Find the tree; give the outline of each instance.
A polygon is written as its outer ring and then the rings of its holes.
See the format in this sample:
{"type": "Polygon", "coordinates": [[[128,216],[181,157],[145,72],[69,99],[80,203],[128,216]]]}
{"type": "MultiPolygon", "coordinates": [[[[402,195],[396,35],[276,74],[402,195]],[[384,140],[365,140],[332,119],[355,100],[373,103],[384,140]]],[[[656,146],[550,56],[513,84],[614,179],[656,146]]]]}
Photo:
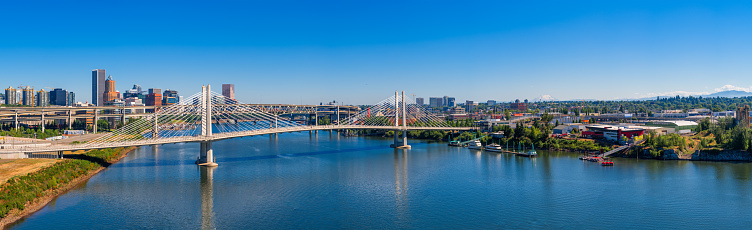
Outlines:
{"type": "Polygon", "coordinates": [[[322,125],[329,125],[331,124],[331,120],[330,120],[329,116],[324,116],[320,118],[319,119],[319,123],[317,124],[322,125]]]}
{"type": "Polygon", "coordinates": [[[96,122],[97,126],[97,130],[100,131],[109,130],[110,126],[108,121],[107,123],[107,120],[101,120],[101,119],[96,122]]]}

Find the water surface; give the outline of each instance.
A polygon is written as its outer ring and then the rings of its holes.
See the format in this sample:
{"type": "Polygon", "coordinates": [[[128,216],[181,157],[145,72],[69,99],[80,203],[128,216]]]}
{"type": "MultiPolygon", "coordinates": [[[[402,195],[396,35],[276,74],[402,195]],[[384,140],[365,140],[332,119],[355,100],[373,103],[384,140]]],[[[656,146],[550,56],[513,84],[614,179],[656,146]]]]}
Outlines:
{"type": "Polygon", "coordinates": [[[410,229],[567,228],[747,228],[752,225],[751,178],[752,166],[747,163],[700,162],[615,159],[614,167],[603,167],[594,163],[580,161],[574,153],[539,151],[540,157],[532,159],[505,154],[483,152],[414,140],[410,150],[395,150],[388,147],[392,139],[359,137],[341,137],[322,132],[313,136],[306,133],[281,134],[276,138],[267,136],[240,138],[215,142],[214,151],[219,167],[208,169],[193,164],[199,152],[198,143],[172,144],[155,147],[142,147],[94,177],[85,184],[60,197],[38,212],[12,227],[18,229],[87,229],[120,228],[196,229],[204,228],[239,229],[317,228],[380,229],[406,228],[410,229]]]}

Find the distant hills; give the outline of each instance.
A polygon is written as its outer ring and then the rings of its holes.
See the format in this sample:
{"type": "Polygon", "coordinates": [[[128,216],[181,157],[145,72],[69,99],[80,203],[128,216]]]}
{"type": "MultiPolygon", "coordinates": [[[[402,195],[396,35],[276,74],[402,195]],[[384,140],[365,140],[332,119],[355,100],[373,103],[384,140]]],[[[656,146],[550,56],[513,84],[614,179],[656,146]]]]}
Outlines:
{"type": "MultiPolygon", "coordinates": [[[[741,91],[737,90],[730,90],[726,91],[723,91],[705,95],[691,95],[694,97],[701,97],[705,98],[714,97],[723,97],[727,98],[742,97],[748,97],[752,96],[752,92],[741,91]]],[[[623,100],[626,101],[637,101],[654,100],[657,98],[665,99],[666,98],[672,98],[676,96],[659,96],[657,97],[649,97],[633,99],[615,99],[615,101],[623,100]]],[[[540,102],[561,101],[549,95],[542,95],[532,101],[536,102],[540,102]]],[[[563,101],[613,101],[610,100],[586,99],[570,99],[566,100],[560,100],[563,101]]]]}
{"type": "Polygon", "coordinates": [[[752,94],[751,92],[732,90],[727,91],[717,92],[712,94],[706,95],[702,95],[702,97],[726,97],[730,98],[737,97],[745,97],[752,96],[752,94]]]}
{"type": "MultiPolygon", "coordinates": [[[[694,97],[704,97],[702,98],[719,97],[731,98],[738,97],[747,97],[752,96],[752,92],[741,91],[735,90],[730,90],[728,91],[723,91],[705,95],[691,95],[694,97]]],[[[632,99],[635,100],[654,100],[657,98],[655,97],[646,97],[648,98],[632,99]]],[[[676,97],[674,96],[660,96],[658,97],[662,99],[676,97]]]]}

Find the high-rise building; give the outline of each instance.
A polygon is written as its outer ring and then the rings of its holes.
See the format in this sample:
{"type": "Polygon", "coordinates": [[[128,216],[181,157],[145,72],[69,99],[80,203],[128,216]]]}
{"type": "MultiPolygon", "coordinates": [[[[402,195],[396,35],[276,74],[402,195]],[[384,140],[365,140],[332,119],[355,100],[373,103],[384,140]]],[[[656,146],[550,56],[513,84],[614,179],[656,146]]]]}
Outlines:
{"type": "Polygon", "coordinates": [[[432,107],[436,108],[439,107],[443,107],[443,98],[435,97],[430,97],[429,100],[429,106],[432,107]]]}
{"type": "Polygon", "coordinates": [[[148,90],[150,94],[147,94],[145,100],[146,98],[145,103],[147,106],[161,106],[162,104],[162,98],[161,89],[155,88],[151,88],[148,90]]]}
{"type": "Polygon", "coordinates": [[[145,94],[144,96],[140,85],[134,85],[133,88],[128,90],[123,93],[123,98],[125,99],[132,98],[136,97],[135,98],[143,99],[145,98],[145,94]]]}
{"type": "Polygon", "coordinates": [[[5,104],[9,105],[13,105],[17,104],[16,91],[13,87],[8,87],[10,88],[5,89],[5,104]]]}
{"type": "Polygon", "coordinates": [[[424,98],[418,97],[420,98],[416,98],[416,104],[420,105],[424,105],[425,104],[424,102],[424,98]]]}
{"type": "Polygon", "coordinates": [[[475,107],[477,105],[476,102],[475,102],[471,100],[466,100],[465,107],[466,105],[466,110],[467,112],[471,112],[475,107]]]}
{"type": "Polygon", "coordinates": [[[48,104],[49,106],[49,94],[43,89],[42,89],[36,93],[36,106],[41,107],[46,107],[48,104]]]}
{"type": "Polygon", "coordinates": [[[163,92],[162,104],[165,105],[171,105],[179,103],[178,92],[179,91],[173,90],[168,89],[163,92]]]}
{"type": "Polygon", "coordinates": [[[452,108],[450,107],[454,107],[456,106],[455,102],[455,98],[453,97],[445,97],[444,102],[445,106],[449,107],[452,108]]]}
{"type": "Polygon", "coordinates": [[[22,97],[22,104],[25,105],[29,106],[33,106],[35,105],[34,94],[35,94],[34,90],[30,86],[26,86],[23,90],[22,97]]]}
{"type": "Polygon", "coordinates": [[[222,84],[222,95],[227,98],[234,100],[235,100],[235,97],[234,84],[222,84]]]}
{"type": "Polygon", "coordinates": [[[68,91],[61,88],[57,88],[49,92],[49,100],[50,104],[54,105],[63,106],[67,106],[70,104],[68,100],[68,91]]]}
{"type": "Polygon", "coordinates": [[[67,104],[65,105],[69,106],[73,106],[76,102],[75,97],[75,93],[73,92],[67,92],[67,104]]]}
{"type": "Polygon", "coordinates": [[[113,101],[118,98],[118,94],[115,89],[115,81],[113,80],[111,75],[110,75],[105,82],[105,89],[103,94],[103,98],[104,104],[107,104],[113,101]]]}
{"type": "Polygon", "coordinates": [[[92,99],[91,103],[97,106],[104,106],[104,100],[103,96],[105,92],[105,83],[106,71],[103,69],[93,69],[92,72],[92,99]]]}
{"type": "Polygon", "coordinates": [[[494,100],[488,100],[487,103],[488,106],[494,106],[496,105],[496,101],[494,100]]]}

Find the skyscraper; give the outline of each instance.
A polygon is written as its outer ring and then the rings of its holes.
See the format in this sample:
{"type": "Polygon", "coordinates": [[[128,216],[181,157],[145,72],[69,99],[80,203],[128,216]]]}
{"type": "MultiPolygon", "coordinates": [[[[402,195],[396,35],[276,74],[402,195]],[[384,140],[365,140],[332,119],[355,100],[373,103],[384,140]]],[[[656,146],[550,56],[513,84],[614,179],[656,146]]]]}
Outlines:
{"type": "Polygon", "coordinates": [[[455,107],[456,103],[455,105],[455,98],[453,97],[446,97],[445,95],[445,100],[444,102],[445,106],[449,107],[452,108],[450,107],[455,107]]]}
{"type": "Polygon", "coordinates": [[[41,107],[47,107],[45,106],[49,105],[49,94],[43,89],[41,89],[41,90],[37,92],[36,99],[36,106],[41,107]]]}
{"type": "Polygon", "coordinates": [[[106,104],[113,101],[118,98],[118,94],[115,89],[115,81],[113,80],[111,75],[110,75],[105,82],[105,90],[103,94],[103,100],[105,104],[106,104]]]}
{"type": "Polygon", "coordinates": [[[75,93],[71,91],[72,92],[67,92],[67,106],[72,106],[76,103],[75,98],[75,93]]]}
{"type": "Polygon", "coordinates": [[[430,97],[429,100],[429,106],[435,108],[440,107],[444,107],[443,98],[438,97],[430,97]]]}
{"type": "Polygon", "coordinates": [[[424,102],[424,98],[420,97],[418,98],[416,98],[416,104],[420,105],[424,105],[425,104],[424,102]]]}
{"type": "Polygon", "coordinates": [[[163,92],[162,103],[164,105],[172,105],[178,103],[179,103],[178,92],[179,91],[167,89],[163,92]]]}
{"type": "Polygon", "coordinates": [[[235,99],[234,84],[222,84],[222,95],[227,98],[234,100],[235,99]]]}
{"type": "Polygon", "coordinates": [[[93,69],[92,72],[92,99],[91,103],[97,106],[104,106],[104,100],[103,96],[105,91],[105,83],[106,71],[103,69],[93,69]]]}
{"type": "Polygon", "coordinates": [[[161,106],[162,104],[162,98],[161,89],[155,88],[151,88],[147,91],[149,91],[149,93],[146,97],[145,104],[148,106],[161,106]]]}
{"type": "Polygon", "coordinates": [[[23,89],[22,98],[23,98],[22,103],[24,105],[33,106],[35,105],[34,94],[35,94],[34,89],[29,86],[25,86],[27,87],[23,89]]]}
{"type": "Polygon", "coordinates": [[[57,88],[52,91],[49,92],[49,100],[50,104],[55,105],[61,106],[65,106],[69,105],[68,98],[68,91],[61,88],[57,88]]]}
{"type": "Polygon", "coordinates": [[[15,105],[17,101],[16,96],[16,90],[12,87],[8,87],[10,88],[5,89],[5,104],[8,105],[15,105]]]}

